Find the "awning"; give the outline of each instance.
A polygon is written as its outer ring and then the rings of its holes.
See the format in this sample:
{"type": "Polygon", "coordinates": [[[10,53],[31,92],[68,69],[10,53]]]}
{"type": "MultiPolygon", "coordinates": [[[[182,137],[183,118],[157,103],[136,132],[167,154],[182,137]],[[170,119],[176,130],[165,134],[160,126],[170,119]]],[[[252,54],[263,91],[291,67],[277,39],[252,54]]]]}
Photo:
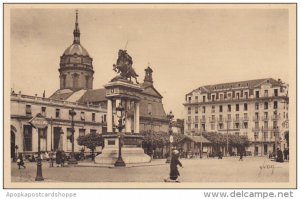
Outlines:
{"type": "Polygon", "coordinates": [[[212,143],[204,137],[202,136],[186,136],[186,138],[182,140],[181,141],[181,142],[185,140],[185,139],[189,139],[189,140],[194,142],[197,143],[202,143],[200,142],[208,144],[212,143]]]}

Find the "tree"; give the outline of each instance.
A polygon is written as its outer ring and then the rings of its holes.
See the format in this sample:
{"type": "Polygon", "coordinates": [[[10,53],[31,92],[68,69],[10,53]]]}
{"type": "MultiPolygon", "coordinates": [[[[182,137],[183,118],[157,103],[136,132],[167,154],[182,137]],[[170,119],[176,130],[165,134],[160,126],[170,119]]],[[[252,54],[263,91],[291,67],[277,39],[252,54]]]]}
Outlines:
{"type": "Polygon", "coordinates": [[[100,134],[94,133],[91,133],[81,136],[78,137],[77,140],[78,145],[82,146],[86,146],[88,148],[92,151],[92,160],[94,160],[94,152],[97,146],[103,146],[103,144],[102,135],[100,134]]]}

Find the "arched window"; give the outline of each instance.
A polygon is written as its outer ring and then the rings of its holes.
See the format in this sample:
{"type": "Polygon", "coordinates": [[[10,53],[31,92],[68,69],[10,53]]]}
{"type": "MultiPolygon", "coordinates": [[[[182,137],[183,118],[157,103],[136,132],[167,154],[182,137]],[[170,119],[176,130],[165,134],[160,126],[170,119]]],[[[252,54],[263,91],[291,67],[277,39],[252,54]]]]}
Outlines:
{"type": "Polygon", "coordinates": [[[65,88],[66,88],[66,75],[63,75],[62,78],[62,87],[65,88]]]}
{"type": "Polygon", "coordinates": [[[79,75],[76,73],[74,73],[73,76],[73,88],[75,88],[75,89],[79,87],[78,82],[79,84],[79,75]]]}
{"type": "Polygon", "coordinates": [[[90,80],[89,76],[85,76],[86,79],[85,84],[85,88],[88,89],[89,87],[89,78],[90,80]]]}

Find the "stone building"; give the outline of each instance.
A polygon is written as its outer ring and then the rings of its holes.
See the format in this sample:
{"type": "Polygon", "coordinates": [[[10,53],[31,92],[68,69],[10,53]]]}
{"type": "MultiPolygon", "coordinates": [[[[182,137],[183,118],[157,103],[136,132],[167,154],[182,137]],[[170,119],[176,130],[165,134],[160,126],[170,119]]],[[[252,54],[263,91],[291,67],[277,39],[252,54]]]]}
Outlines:
{"type": "MultiPolygon", "coordinates": [[[[41,136],[41,151],[49,151],[58,149],[61,135],[63,142],[62,146],[64,151],[70,152],[72,148],[70,140],[71,136],[71,117],[69,112],[73,107],[76,113],[74,117],[75,139],[80,135],[83,135],[91,132],[102,133],[102,122],[101,120],[106,113],[106,110],[102,109],[100,106],[83,104],[41,97],[24,95],[20,93],[16,94],[12,92],[10,97],[11,123],[11,156],[13,157],[16,152],[15,146],[18,145],[18,152],[23,152],[26,154],[30,154],[33,152],[37,152],[38,134],[37,129],[31,127],[29,120],[37,114],[40,113],[48,120],[48,126],[41,136]]],[[[79,151],[82,147],[77,145],[75,141],[75,151],[79,151]]]]}
{"type": "Polygon", "coordinates": [[[275,147],[285,148],[289,146],[288,135],[288,86],[280,80],[269,78],[261,79],[202,86],[186,94],[184,106],[185,110],[185,134],[191,134],[194,132],[217,132],[248,136],[251,144],[248,150],[254,155],[266,155],[275,150],[275,147]]]}
{"type": "MultiPolygon", "coordinates": [[[[77,114],[74,119],[75,127],[75,140],[80,135],[91,132],[103,133],[107,132],[107,122],[106,118],[107,112],[107,105],[106,92],[105,88],[93,89],[93,60],[86,49],[80,44],[80,33],[78,19],[78,14],[76,11],[76,16],[75,27],[73,33],[74,38],[72,44],[65,50],[60,58],[59,74],[60,88],[52,94],[49,98],[33,96],[21,94],[11,93],[10,107],[11,109],[11,150],[13,155],[15,152],[15,146],[18,145],[18,152],[32,153],[37,151],[37,134],[36,130],[30,127],[28,121],[38,113],[44,114],[49,123],[48,127],[42,138],[42,142],[41,147],[42,151],[48,151],[52,149],[57,149],[59,140],[58,135],[63,131],[63,148],[67,153],[71,150],[70,136],[71,120],[69,112],[73,107],[77,114]]],[[[152,70],[149,66],[145,71],[145,77],[144,82],[138,85],[142,88],[140,106],[140,132],[149,129],[168,132],[168,120],[162,104],[162,95],[153,87],[152,70]]],[[[79,151],[80,147],[75,142],[75,151],[79,151]]]]}

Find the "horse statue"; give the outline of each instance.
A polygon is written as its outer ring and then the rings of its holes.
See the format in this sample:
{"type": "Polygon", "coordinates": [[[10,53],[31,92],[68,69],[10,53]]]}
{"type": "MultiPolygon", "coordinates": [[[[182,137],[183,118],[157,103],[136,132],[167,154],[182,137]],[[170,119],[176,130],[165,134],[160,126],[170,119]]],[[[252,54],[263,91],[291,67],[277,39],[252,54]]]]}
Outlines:
{"type": "Polygon", "coordinates": [[[128,80],[129,79],[134,78],[137,84],[139,84],[139,82],[137,80],[138,75],[135,71],[132,66],[133,63],[132,58],[127,52],[128,51],[124,50],[120,49],[118,53],[118,57],[117,62],[116,64],[113,64],[113,70],[120,74],[120,76],[124,79],[128,80]]]}

